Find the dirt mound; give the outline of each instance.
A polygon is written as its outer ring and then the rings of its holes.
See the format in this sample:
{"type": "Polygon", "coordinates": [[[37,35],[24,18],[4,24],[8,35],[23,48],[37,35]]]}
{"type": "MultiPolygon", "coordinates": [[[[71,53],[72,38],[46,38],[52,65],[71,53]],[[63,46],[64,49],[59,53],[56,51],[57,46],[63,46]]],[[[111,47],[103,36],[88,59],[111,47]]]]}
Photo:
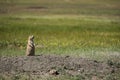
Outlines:
{"type": "Polygon", "coordinates": [[[7,73],[11,74],[20,73],[28,73],[28,72],[33,75],[41,75],[50,74],[48,73],[52,71],[50,70],[55,70],[58,74],[56,75],[67,75],[71,76],[82,75],[84,74],[88,79],[92,77],[96,77],[97,75],[97,78],[103,79],[106,75],[112,74],[116,74],[120,72],[120,66],[115,66],[109,62],[110,63],[106,62],[100,62],[95,60],[91,60],[83,58],[76,57],[78,58],[68,56],[64,56],[50,55],[40,55],[38,56],[31,56],[25,57],[27,56],[15,57],[0,57],[0,73],[3,74],[7,73]]]}

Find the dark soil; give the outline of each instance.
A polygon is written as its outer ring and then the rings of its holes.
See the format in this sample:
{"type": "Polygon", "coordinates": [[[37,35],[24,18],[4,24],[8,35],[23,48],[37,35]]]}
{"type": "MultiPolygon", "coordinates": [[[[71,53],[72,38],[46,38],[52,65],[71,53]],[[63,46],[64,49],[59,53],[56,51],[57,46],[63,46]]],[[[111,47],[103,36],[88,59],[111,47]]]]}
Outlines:
{"type": "Polygon", "coordinates": [[[31,6],[26,8],[30,9],[47,9],[47,7],[41,6],[31,6]]]}
{"type": "MultiPolygon", "coordinates": [[[[83,58],[67,56],[50,55],[40,55],[38,56],[31,56],[11,57],[0,57],[0,74],[4,74],[9,73],[9,74],[24,73],[28,73],[28,72],[33,75],[41,75],[50,74],[48,73],[52,70],[56,70],[57,72],[56,76],[57,75],[67,75],[71,76],[84,75],[83,77],[85,77],[82,79],[88,78],[90,80],[89,78],[96,77],[101,80],[102,79],[109,75],[119,76],[120,69],[120,65],[119,63],[114,65],[114,63],[110,60],[107,62],[102,62],[94,60],[91,60],[83,58]]],[[[116,78],[115,80],[117,80],[116,78]]]]}

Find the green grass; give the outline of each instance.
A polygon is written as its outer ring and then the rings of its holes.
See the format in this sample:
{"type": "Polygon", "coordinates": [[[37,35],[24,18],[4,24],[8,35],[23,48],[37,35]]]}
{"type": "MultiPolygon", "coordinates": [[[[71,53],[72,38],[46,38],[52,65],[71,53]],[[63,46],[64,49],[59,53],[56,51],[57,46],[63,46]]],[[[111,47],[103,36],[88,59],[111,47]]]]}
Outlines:
{"type": "Polygon", "coordinates": [[[119,5],[120,1],[118,0],[87,0],[61,0],[63,1],[55,0],[50,1],[46,0],[15,0],[1,0],[0,3],[0,56],[13,56],[24,55],[26,47],[27,41],[27,39],[29,35],[34,35],[35,37],[36,50],[36,54],[52,54],[67,55],[82,56],[92,58],[102,58],[110,54],[115,53],[119,54],[120,52],[120,25],[120,10],[119,5]]]}
{"type": "MultiPolygon", "coordinates": [[[[71,55],[78,55],[89,56],[93,54],[93,58],[95,55],[99,57],[101,54],[102,53],[106,53],[105,55],[109,55],[107,53],[118,52],[119,54],[120,48],[119,50],[120,44],[120,24],[119,20],[111,19],[103,18],[105,19],[100,18],[96,18],[90,19],[92,18],[83,17],[83,18],[79,16],[74,16],[70,18],[67,16],[53,16],[55,17],[45,16],[44,17],[40,16],[36,17],[36,16],[14,16],[9,17],[3,16],[0,20],[1,25],[0,26],[0,44],[1,56],[7,55],[11,56],[16,55],[23,55],[25,51],[28,36],[32,34],[35,36],[36,52],[36,54],[57,54],[62,55],[60,54],[71,55]],[[18,54],[17,52],[18,50],[18,54]]],[[[104,56],[102,54],[102,56],[100,58],[104,56]]]]}
{"type": "Polygon", "coordinates": [[[37,80],[85,80],[85,78],[86,80],[85,75],[83,75],[73,76],[75,77],[66,75],[56,76],[51,76],[49,75],[45,76],[31,75],[30,76],[26,74],[15,74],[17,75],[12,75],[6,76],[4,75],[0,76],[0,79],[3,80],[7,80],[5,79],[10,80],[30,80],[28,79],[37,80]]]}

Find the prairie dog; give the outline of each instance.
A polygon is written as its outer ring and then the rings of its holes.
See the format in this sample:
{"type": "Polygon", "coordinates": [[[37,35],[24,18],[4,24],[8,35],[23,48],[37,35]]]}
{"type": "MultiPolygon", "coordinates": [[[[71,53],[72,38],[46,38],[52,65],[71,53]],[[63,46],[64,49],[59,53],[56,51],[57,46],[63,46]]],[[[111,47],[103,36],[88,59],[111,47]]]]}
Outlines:
{"type": "Polygon", "coordinates": [[[33,34],[32,36],[29,36],[27,46],[26,52],[26,56],[34,56],[35,54],[35,47],[33,39],[34,39],[34,38],[33,34]]]}

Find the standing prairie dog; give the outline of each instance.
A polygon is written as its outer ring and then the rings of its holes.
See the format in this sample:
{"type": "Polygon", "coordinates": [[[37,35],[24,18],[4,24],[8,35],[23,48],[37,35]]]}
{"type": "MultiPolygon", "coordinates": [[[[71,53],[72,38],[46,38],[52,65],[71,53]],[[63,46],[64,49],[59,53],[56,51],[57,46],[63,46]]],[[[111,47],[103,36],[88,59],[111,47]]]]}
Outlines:
{"type": "Polygon", "coordinates": [[[26,52],[26,56],[34,56],[35,54],[35,47],[33,39],[34,39],[34,38],[33,34],[32,36],[29,36],[27,46],[26,52]]]}

